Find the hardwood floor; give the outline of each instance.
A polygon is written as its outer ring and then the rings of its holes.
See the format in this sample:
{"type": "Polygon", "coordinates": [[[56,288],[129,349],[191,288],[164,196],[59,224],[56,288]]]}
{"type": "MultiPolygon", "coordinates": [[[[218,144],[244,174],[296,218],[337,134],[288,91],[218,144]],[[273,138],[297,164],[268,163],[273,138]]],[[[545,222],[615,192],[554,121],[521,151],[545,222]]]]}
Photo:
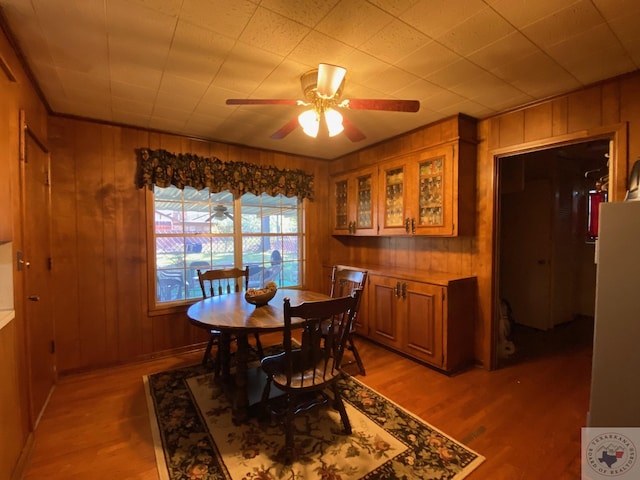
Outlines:
{"type": "MultiPolygon", "coordinates": [[[[589,325],[558,327],[552,332],[530,335],[531,345],[519,340],[520,352],[502,368],[491,372],[475,368],[450,377],[402,357],[362,339],[356,339],[368,374],[358,379],[487,458],[469,478],[499,480],[580,479],[580,429],[584,425],[588,407],[592,344],[588,333],[589,325]]],[[[201,351],[60,379],[35,435],[34,447],[25,474],[27,480],[72,478],[111,479],[158,479],[142,379],[142,375],[200,362],[201,351]]]]}

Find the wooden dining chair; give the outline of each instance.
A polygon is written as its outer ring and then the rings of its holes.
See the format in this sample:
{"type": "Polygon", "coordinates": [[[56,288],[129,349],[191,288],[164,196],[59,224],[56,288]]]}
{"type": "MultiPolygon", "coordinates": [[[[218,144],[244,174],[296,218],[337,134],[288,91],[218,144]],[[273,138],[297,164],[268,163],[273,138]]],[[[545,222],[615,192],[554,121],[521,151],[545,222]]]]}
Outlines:
{"type": "Polygon", "coordinates": [[[357,289],[349,296],[312,302],[305,302],[292,307],[289,297],[284,299],[284,317],[283,352],[263,358],[260,365],[267,376],[267,381],[263,391],[262,404],[270,414],[285,427],[285,445],[282,453],[284,463],[292,463],[294,456],[294,421],[296,416],[318,406],[330,403],[340,414],[344,432],[350,435],[351,426],[337,382],[341,375],[340,367],[352,322],[360,299],[361,290],[357,289]],[[286,394],[283,398],[277,397],[270,399],[272,385],[286,394]],[[331,327],[326,334],[324,328],[327,323],[331,327]]]}
{"type": "MultiPolygon", "coordinates": [[[[332,270],[331,290],[330,296],[334,298],[350,295],[356,289],[364,290],[368,276],[368,271],[364,270],[358,270],[339,265],[335,265],[332,270]]],[[[356,328],[356,320],[360,305],[358,303],[352,324],[349,333],[348,331],[347,350],[351,351],[355,360],[343,364],[343,367],[357,362],[358,369],[361,375],[366,375],[366,371],[364,365],[354,342],[354,335],[356,328]]]]}
{"type": "MultiPolygon", "coordinates": [[[[241,292],[247,290],[249,274],[249,266],[243,269],[237,268],[214,269],[204,271],[197,269],[197,275],[202,292],[203,299],[209,296],[214,296],[241,292]]],[[[219,376],[221,363],[221,332],[212,328],[210,332],[210,337],[203,357],[202,364],[207,365],[212,359],[211,352],[214,345],[218,345],[214,367],[215,374],[219,376]]],[[[260,359],[264,356],[262,347],[259,336],[256,332],[255,336],[257,353],[260,359]]]]}

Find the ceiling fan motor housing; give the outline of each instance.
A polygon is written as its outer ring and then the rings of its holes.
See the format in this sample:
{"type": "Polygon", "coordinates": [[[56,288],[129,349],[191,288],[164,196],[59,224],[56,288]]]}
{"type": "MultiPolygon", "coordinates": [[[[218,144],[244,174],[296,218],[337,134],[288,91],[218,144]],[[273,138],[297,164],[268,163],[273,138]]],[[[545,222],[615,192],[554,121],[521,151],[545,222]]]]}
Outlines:
{"type": "Polygon", "coordinates": [[[317,87],[317,77],[318,71],[316,68],[305,73],[300,77],[302,90],[306,99],[310,103],[312,103],[315,96],[315,91],[317,87]]]}
{"type": "MultiPolygon", "coordinates": [[[[317,95],[318,69],[312,69],[303,74],[300,79],[301,81],[301,87],[307,102],[310,103],[315,104],[319,96],[317,95]]],[[[331,98],[331,100],[337,101],[340,97],[344,87],[345,79],[343,79],[335,94],[331,98]]]]}

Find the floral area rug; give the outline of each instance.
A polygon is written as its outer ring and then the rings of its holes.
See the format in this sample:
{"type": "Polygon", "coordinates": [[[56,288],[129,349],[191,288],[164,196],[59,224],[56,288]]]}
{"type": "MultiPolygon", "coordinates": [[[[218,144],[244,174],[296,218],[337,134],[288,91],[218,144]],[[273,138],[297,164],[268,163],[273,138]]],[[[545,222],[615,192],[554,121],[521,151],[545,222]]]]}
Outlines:
{"type": "Polygon", "coordinates": [[[253,418],[241,425],[234,425],[231,419],[231,405],[209,372],[199,365],[145,376],[145,382],[160,479],[219,480],[268,480],[272,479],[303,480],[405,479],[458,480],[466,478],[485,458],[469,449],[400,407],[352,377],[346,375],[339,382],[353,430],[351,435],[344,435],[338,413],[330,407],[317,409],[296,418],[296,462],[287,466],[280,462],[280,452],[285,441],[282,427],[265,419],[253,418]]]}

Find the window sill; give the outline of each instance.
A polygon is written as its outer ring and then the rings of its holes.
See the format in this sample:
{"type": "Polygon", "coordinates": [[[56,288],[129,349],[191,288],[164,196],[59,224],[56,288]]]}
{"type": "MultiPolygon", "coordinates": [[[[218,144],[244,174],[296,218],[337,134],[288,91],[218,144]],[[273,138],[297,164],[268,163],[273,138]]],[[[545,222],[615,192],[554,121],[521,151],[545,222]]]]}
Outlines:
{"type": "Polygon", "coordinates": [[[185,313],[187,310],[195,301],[193,302],[184,302],[172,304],[162,305],[150,307],[148,311],[148,316],[152,317],[157,316],[169,315],[179,313],[185,313]]]}

